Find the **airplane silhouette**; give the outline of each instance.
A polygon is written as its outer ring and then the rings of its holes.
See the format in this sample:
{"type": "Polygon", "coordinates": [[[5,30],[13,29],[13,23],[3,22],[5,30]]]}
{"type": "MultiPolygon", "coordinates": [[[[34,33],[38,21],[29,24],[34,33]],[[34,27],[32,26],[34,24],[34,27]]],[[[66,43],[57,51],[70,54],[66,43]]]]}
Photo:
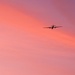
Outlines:
{"type": "Polygon", "coordinates": [[[53,25],[49,27],[43,27],[46,28],[52,29],[61,27],[63,26],[59,26],[53,25]]]}

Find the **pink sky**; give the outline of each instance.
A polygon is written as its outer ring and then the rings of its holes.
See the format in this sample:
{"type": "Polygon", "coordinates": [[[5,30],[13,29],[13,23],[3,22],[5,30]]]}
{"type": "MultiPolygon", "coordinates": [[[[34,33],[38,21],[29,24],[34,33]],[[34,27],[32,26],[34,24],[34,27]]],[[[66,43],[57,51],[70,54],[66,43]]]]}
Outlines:
{"type": "Polygon", "coordinates": [[[67,14],[66,15],[67,11],[64,11],[68,8],[68,11],[70,11],[74,4],[75,3],[74,2],[70,2],[68,3],[64,1],[63,0],[63,4],[58,0],[58,2],[57,2],[54,0],[43,0],[45,1],[39,0],[24,0],[26,1],[20,0],[22,1],[14,0],[2,0],[4,1],[0,1],[1,2],[0,7],[0,46],[0,75],[75,75],[75,36],[74,19],[74,13],[70,12],[67,14]],[[43,29],[44,26],[48,26],[52,24],[61,25],[64,27],[55,30],[51,30],[43,29]],[[72,7],[70,8],[66,7],[69,5],[72,7]],[[65,4],[63,7],[64,2],[65,4]],[[72,3],[73,3],[73,5],[71,4],[72,3]]]}

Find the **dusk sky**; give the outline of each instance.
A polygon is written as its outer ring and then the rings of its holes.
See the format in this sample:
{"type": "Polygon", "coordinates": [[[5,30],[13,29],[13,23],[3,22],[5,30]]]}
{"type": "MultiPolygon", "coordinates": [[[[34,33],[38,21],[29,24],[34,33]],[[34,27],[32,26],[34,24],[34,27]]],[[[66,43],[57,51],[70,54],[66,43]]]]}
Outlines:
{"type": "Polygon", "coordinates": [[[0,75],[75,75],[75,0],[0,0],[0,75]],[[46,29],[42,28],[46,26],[50,26],[53,24],[62,26],[61,28],[55,29],[54,30],[48,29],[46,29]]]}

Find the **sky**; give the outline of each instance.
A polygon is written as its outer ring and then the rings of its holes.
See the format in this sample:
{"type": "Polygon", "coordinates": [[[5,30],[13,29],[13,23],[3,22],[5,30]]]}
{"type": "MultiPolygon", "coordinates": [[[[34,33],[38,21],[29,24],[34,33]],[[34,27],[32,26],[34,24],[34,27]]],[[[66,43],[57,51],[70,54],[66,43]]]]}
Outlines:
{"type": "Polygon", "coordinates": [[[0,0],[0,75],[75,75],[75,20],[75,1],[73,0],[62,0],[64,1],[56,0],[0,0]],[[43,27],[52,25],[52,24],[64,26],[61,28],[52,30],[46,29],[43,28],[43,27]]]}

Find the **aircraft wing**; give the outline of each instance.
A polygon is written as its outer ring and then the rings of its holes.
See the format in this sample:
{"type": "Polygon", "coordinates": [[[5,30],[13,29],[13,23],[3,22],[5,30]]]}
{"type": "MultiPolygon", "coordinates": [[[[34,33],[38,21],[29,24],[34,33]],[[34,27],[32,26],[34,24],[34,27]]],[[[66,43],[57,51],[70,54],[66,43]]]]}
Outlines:
{"type": "Polygon", "coordinates": [[[53,28],[51,27],[43,27],[46,28],[53,28]]]}
{"type": "Polygon", "coordinates": [[[57,27],[53,27],[56,28],[63,27],[61,26],[55,26],[57,27]]]}

